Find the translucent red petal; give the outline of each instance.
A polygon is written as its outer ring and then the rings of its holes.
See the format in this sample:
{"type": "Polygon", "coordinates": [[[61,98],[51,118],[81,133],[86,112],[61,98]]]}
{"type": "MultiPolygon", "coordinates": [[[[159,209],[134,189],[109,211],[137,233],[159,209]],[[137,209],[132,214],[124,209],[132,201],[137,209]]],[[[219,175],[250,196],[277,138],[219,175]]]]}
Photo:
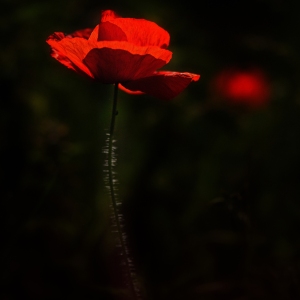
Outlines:
{"type": "Polygon", "coordinates": [[[100,22],[104,22],[112,20],[119,17],[113,10],[103,10],[101,13],[100,22]]]}
{"type": "Polygon", "coordinates": [[[124,18],[116,18],[109,22],[111,22],[119,27],[126,35],[127,41],[135,44],[141,46],[157,46],[163,48],[167,48],[169,45],[170,37],[168,32],[159,26],[155,23],[147,20],[142,19],[124,18]]]}
{"type": "Polygon", "coordinates": [[[119,89],[128,94],[135,95],[141,95],[146,93],[139,91],[133,91],[126,88],[121,84],[119,84],[119,89]]]}
{"type": "Polygon", "coordinates": [[[133,81],[121,83],[125,88],[133,92],[137,91],[145,93],[164,100],[169,100],[175,97],[179,94],[193,81],[199,81],[200,75],[185,72],[185,73],[163,71],[159,72],[156,72],[152,75],[146,78],[143,78],[133,81]]]}
{"type": "Polygon", "coordinates": [[[171,58],[172,54],[170,51],[158,48],[159,47],[138,47],[126,42],[98,42],[98,47],[91,50],[86,56],[83,61],[95,78],[105,83],[111,83],[129,81],[149,76],[158,69],[165,65],[171,58]]]}
{"type": "Polygon", "coordinates": [[[80,30],[79,30],[72,33],[68,35],[66,36],[68,37],[80,37],[86,39],[88,39],[93,30],[94,29],[88,28],[80,30]]]}
{"type": "Polygon", "coordinates": [[[51,36],[47,39],[47,43],[51,46],[51,56],[67,67],[77,72],[82,74],[82,73],[87,75],[91,77],[95,77],[93,75],[87,67],[82,61],[89,51],[95,47],[95,44],[83,38],[64,38],[60,40],[57,40],[57,34],[55,37],[51,36]]]}
{"type": "Polygon", "coordinates": [[[118,26],[110,22],[103,22],[105,23],[100,23],[98,29],[98,41],[127,41],[127,37],[124,31],[118,26]]]}
{"type": "Polygon", "coordinates": [[[99,28],[99,40],[123,41],[127,41],[136,45],[143,46],[157,46],[161,48],[167,48],[169,45],[170,37],[168,32],[159,26],[155,23],[144,19],[124,18],[118,17],[114,11],[108,10],[103,12],[102,13],[101,20],[99,28]]]}

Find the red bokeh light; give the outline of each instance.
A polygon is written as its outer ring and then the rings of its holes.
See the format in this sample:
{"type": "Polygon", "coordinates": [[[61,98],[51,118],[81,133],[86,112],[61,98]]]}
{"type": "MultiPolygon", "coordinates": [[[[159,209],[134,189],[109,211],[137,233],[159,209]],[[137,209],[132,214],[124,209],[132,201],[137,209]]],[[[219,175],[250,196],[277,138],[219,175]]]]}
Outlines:
{"type": "Polygon", "coordinates": [[[215,94],[217,94],[218,98],[221,98],[233,104],[238,104],[246,106],[256,107],[260,107],[264,105],[269,102],[270,98],[270,85],[268,80],[265,74],[260,70],[255,69],[247,70],[232,69],[223,71],[216,76],[213,82],[213,89],[215,94]]]}

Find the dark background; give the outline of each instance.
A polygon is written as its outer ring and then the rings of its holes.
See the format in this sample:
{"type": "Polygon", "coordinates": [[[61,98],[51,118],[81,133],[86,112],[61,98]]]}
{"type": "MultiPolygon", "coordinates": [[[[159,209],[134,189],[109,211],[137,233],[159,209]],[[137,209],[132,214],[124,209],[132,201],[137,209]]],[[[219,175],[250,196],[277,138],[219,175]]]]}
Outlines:
{"type": "Polygon", "coordinates": [[[121,280],[118,254],[114,254],[114,240],[110,224],[109,196],[105,187],[103,170],[106,133],[109,126],[113,87],[84,78],[61,65],[51,57],[46,38],[55,31],[69,32],[97,25],[101,9],[112,9],[124,17],[144,18],[156,22],[170,33],[173,58],[165,69],[202,74],[200,81],[192,84],[180,95],[170,102],[164,102],[148,96],[133,96],[120,92],[116,129],[118,197],[123,203],[123,216],[133,256],[144,291],[145,299],[201,299],[205,300],[300,299],[300,241],[299,237],[300,197],[299,171],[300,127],[299,53],[300,45],[299,2],[291,0],[230,1],[212,0],[198,1],[197,5],[184,1],[108,1],[40,1],[1,0],[1,39],[0,164],[1,257],[1,299],[119,299],[121,280]],[[257,109],[234,106],[224,100],[215,101],[215,91],[211,83],[219,72],[232,67],[246,70],[251,67],[262,69],[269,81],[271,94],[269,104],[257,109]]]}

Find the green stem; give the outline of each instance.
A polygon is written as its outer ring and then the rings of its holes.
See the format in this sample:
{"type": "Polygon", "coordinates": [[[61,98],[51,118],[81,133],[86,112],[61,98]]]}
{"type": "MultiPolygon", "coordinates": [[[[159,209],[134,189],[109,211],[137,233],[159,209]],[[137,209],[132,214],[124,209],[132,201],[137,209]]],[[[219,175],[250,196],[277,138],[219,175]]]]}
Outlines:
{"type": "Polygon", "coordinates": [[[108,149],[108,168],[109,186],[111,198],[113,209],[114,217],[116,224],[118,237],[120,241],[122,252],[122,256],[124,259],[125,266],[128,278],[129,287],[132,300],[133,299],[138,299],[135,287],[132,276],[130,260],[122,228],[119,215],[114,187],[114,179],[113,168],[114,164],[113,145],[115,122],[116,117],[118,112],[117,111],[118,82],[116,83],[114,88],[114,92],[112,112],[110,128],[109,134],[108,149]]]}

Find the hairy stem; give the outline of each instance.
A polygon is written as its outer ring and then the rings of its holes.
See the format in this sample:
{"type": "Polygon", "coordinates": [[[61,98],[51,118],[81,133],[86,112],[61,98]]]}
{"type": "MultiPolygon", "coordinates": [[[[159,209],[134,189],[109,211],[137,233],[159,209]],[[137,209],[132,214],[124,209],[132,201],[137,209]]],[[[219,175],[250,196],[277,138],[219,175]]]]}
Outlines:
{"type": "Polygon", "coordinates": [[[138,297],[132,275],[131,267],[132,267],[125,239],[125,234],[121,225],[116,196],[115,189],[114,190],[115,182],[113,169],[115,161],[113,147],[115,120],[118,113],[117,110],[118,85],[116,82],[114,89],[113,105],[112,110],[111,121],[109,133],[108,146],[108,174],[109,186],[112,204],[115,223],[117,228],[117,232],[119,241],[121,246],[122,256],[123,257],[128,280],[128,284],[129,286],[131,299],[135,300],[139,298],[138,297]]]}

